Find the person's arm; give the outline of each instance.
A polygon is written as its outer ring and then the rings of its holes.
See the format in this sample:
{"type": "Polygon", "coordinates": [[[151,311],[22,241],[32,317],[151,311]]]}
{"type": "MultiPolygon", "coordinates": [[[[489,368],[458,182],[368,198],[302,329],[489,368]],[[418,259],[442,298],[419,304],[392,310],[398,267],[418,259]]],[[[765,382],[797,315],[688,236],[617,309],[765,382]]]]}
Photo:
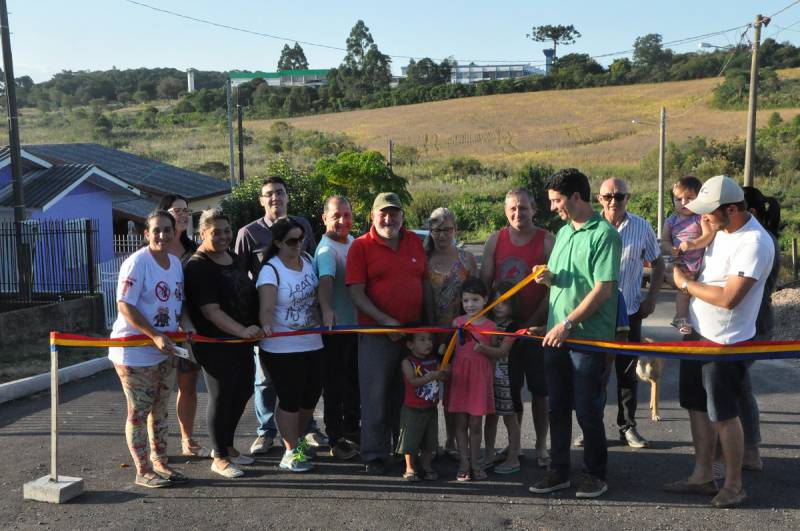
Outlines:
{"type": "Polygon", "coordinates": [[[640,304],[640,314],[642,318],[645,318],[653,313],[657,302],[658,294],[659,294],[664,280],[665,264],[664,258],[660,256],[651,262],[651,276],[647,294],[640,304]]]}
{"type": "Polygon", "coordinates": [[[489,236],[484,246],[480,271],[480,278],[484,283],[489,291],[490,293],[493,287],[495,272],[495,253],[498,235],[498,232],[495,232],[489,236]]]}
{"type": "Polygon", "coordinates": [[[433,325],[438,324],[434,321],[436,320],[435,305],[435,299],[432,284],[431,286],[430,280],[427,274],[424,274],[422,282],[423,296],[423,307],[426,318],[426,322],[433,325]]]}
{"type": "Polygon", "coordinates": [[[507,357],[511,348],[512,342],[503,341],[497,346],[483,344],[476,340],[474,351],[482,354],[488,358],[493,359],[501,359],[507,357]]]}
{"type": "Polygon", "coordinates": [[[322,315],[323,327],[332,328],[335,324],[335,313],[332,307],[334,278],[329,275],[324,275],[319,278],[318,299],[322,315]]]}
{"type": "Polygon", "coordinates": [[[756,282],[756,279],[744,276],[731,275],[726,278],[726,282],[724,286],[714,286],[689,279],[680,267],[676,267],[673,274],[675,283],[679,289],[683,288],[685,281],[685,290],[690,296],[695,297],[709,304],[730,310],[736,308],[756,282]]]}
{"type": "Polygon", "coordinates": [[[439,378],[439,371],[430,371],[423,375],[419,376],[416,375],[411,364],[408,360],[404,359],[401,365],[402,371],[405,378],[413,388],[417,388],[422,386],[439,378]]]}
{"type": "Polygon", "coordinates": [[[675,249],[672,243],[672,231],[670,223],[664,223],[662,230],[660,242],[660,246],[662,254],[669,255],[675,254],[675,249]]]}
{"type": "Polygon", "coordinates": [[[222,331],[233,336],[244,339],[260,339],[264,334],[261,328],[255,325],[245,326],[235,320],[222,310],[219,304],[214,303],[204,305],[199,308],[204,317],[222,331]]]}
{"type": "MultiPolygon", "coordinates": [[[[610,297],[616,293],[617,281],[597,281],[593,288],[573,311],[566,317],[574,326],[587,319],[597,311],[610,297]]],[[[556,324],[548,331],[543,340],[543,346],[547,346],[560,347],[569,335],[569,331],[565,327],[562,321],[556,324]]]]}
{"type": "Polygon", "coordinates": [[[272,335],[272,328],[274,321],[275,309],[277,302],[277,286],[272,284],[263,284],[258,287],[259,303],[259,321],[261,325],[264,336],[268,337],[272,335]]]}
{"type": "Polygon", "coordinates": [[[128,323],[140,332],[150,338],[158,349],[160,351],[165,354],[175,354],[175,344],[168,336],[152,327],[150,323],[134,305],[121,300],[117,302],[118,312],[123,316],[128,323]]]}
{"type": "Polygon", "coordinates": [[[681,242],[679,249],[684,252],[686,251],[703,249],[709,246],[714,239],[716,232],[709,223],[701,219],[701,229],[702,231],[701,236],[694,240],[681,242]]]}
{"type": "MultiPolygon", "coordinates": [[[[525,328],[536,327],[546,325],[549,308],[549,285],[548,290],[544,292],[542,297],[537,307],[529,318],[523,323],[525,328]]],[[[547,264],[555,242],[555,236],[551,233],[546,231],[543,247],[543,256],[544,264],[547,264]]]]}

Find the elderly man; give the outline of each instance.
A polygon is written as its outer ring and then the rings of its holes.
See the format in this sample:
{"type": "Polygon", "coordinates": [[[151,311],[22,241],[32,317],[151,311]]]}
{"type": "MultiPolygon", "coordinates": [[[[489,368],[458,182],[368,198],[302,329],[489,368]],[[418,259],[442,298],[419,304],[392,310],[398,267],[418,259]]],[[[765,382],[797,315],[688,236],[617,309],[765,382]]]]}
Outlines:
{"type": "MultiPolygon", "coordinates": [[[[326,367],[323,393],[325,429],[329,440],[331,456],[344,460],[352,459],[358,453],[348,440],[358,440],[360,409],[357,366],[357,343],[355,334],[335,335],[323,335],[326,353],[325,360],[326,367]]],[[[350,326],[356,325],[356,311],[345,282],[346,260],[353,238],[350,233],[353,223],[351,204],[347,198],[340,196],[331,196],[324,203],[322,218],[326,230],[317,247],[313,261],[319,278],[318,297],[325,327],[337,325],[350,326]]]]}
{"type": "MultiPolygon", "coordinates": [[[[397,326],[422,321],[424,307],[431,316],[429,308],[431,297],[425,274],[427,260],[421,241],[417,236],[403,227],[403,204],[396,193],[381,193],[375,198],[371,212],[372,225],[369,232],[356,239],[351,245],[346,264],[346,282],[357,311],[359,325],[397,326]]],[[[358,366],[361,401],[363,405],[361,417],[361,453],[368,473],[383,474],[399,430],[399,416],[403,393],[400,365],[406,350],[399,334],[377,335],[361,334],[358,340],[358,366]]]]}
{"type": "MultiPolygon", "coordinates": [[[[516,284],[528,274],[533,266],[547,263],[554,243],[554,236],[546,230],[535,225],[532,220],[536,212],[530,192],[523,188],[514,188],[505,195],[504,208],[508,226],[490,235],[484,247],[480,276],[489,289],[506,280],[516,284]]],[[[548,418],[547,386],[544,376],[544,356],[542,346],[531,341],[519,341],[514,344],[509,356],[509,368],[511,380],[512,399],[520,424],[523,418],[522,387],[527,378],[527,387],[532,397],[532,415],[536,438],[537,463],[546,467],[550,460],[547,448],[548,418]]],[[[548,300],[548,290],[546,285],[532,283],[522,289],[517,297],[521,322],[524,327],[542,326],[547,322],[548,300]]]]}
{"type": "MultiPolygon", "coordinates": [[[[641,342],[642,338],[641,334],[642,320],[654,312],[658,294],[662,286],[665,265],[655,233],[649,223],[644,219],[627,211],[627,206],[630,196],[627,183],[620,179],[608,179],[602,183],[597,198],[603,209],[602,214],[605,220],[617,229],[622,241],[622,254],[619,278],[619,286],[625,300],[629,323],[628,341],[641,342]],[[644,261],[650,261],[652,270],[649,288],[646,296],[642,300],[641,291],[644,261]]],[[[638,379],[636,373],[637,358],[633,356],[616,355],[615,361],[618,409],[617,422],[621,441],[634,448],[644,448],[650,443],[637,432],[635,416],[637,407],[637,397],[638,379]]]]}
{"type": "MultiPolygon", "coordinates": [[[[694,339],[703,339],[724,345],[750,340],[756,335],[756,321],[766,281],[770,273],[775,253],[773,242],[767,232],[747,210],[742,189],[726,175],[710,178],[703,186],[696,199],[686,206],[689,210],[702,216],[716,233],[713,243],[706,248],[702,270],[697,280],[691,280],[677,267],[674,271],[675,286],[691,296],[689,319],[695,331],[694,339]]],[[[694,469],[688,478],[664,485],[665,491],[686,494],[715,495],[711,502],[715,507],[735,507],[746,499],[741,474],[744,442],[738,402],[743,393],[750,361],[722,361],[704,362],[692,360],[681,360],[679,397],[681,406],[689,410],[690,424],[695,453],[694,469]],[[726,466],[726,474],[723,487],[718,490],[713,478],[714,446],[718,437],[726,466]]]]}
{"type": "Polygon", "coordinates": [[[550,285],[547,332],[543,340],[545,351],[545,372],[548,384],[551,443],[551,466],[542,479],[529,488],[532,493],[544,494],[570,487],[572,413],[574,409],[584,436],[584,461],[587,471],[577,488],[576,498],[596,498],[607,491],[606,481],[607,446],[603,421],[605,356],[601,354],[584,352],[578,347],[563,347],[568,338],[611,340],[615,337],[617,314],[617,286],[622,242],[617,231],[592,209],[589,179],[575,168],[562,169],[552,176],[546,185],[552,211],[567,223],[558,231],[546,272],[538,276],[536,281],[550,285]]]}
{"type": "MultiPolygon", "coordinates": [[[[257,278],[261,268],[263,259],[272,242],[270,228],[276,220],[287,216],[287,209],[289,199],[286,184],[279,176],[271,176],[264,180],[260,192],[259,202],[264,209],[265,215],[241,228],[238,232],[235,244],[235,251],[238,256],[244,257],[251,278],[257,278]]],[[[258,422],[257,437],[251,445],[250,454],[266,453],[273,445],[277,432],[274,419],[276,396],[275,390],[261,365],[257,349],[254,356],[256,366],[255,389],[255,409],[258,422]]],[[[316,244],[310,224],[305,218],[298,216],[289,216],[300,224],[304,230],[304,250],[310,254],[314,252],[316,244]]],[[[307,437],[308,443],[317,446],[326,443],[312,418],[312,428],[307,437]]]]}

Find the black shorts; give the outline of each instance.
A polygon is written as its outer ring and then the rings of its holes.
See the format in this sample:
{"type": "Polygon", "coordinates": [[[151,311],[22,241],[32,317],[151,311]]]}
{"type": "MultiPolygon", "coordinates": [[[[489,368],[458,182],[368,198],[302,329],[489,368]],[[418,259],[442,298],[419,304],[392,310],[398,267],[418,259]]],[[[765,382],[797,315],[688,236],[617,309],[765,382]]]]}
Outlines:
{"type": "Polygon", "coordinates": [[[523,412],[521,393],[523,385],[527,379],[527,388],[533,397],[547,397],[548,393],[544,370],[544,351],[541,345],[541,340],[527,339],[518,339],[513,343],[509,356],[509,371],[511,386],[511,392],[515,412],[523,412]]]}
{"type": "Polygon", "coordinates": [[[294,413],[300,409],[313,410],[321,396],[324,370],[324,349],[319,350],[293,353],[271,353],[259,348],[259,353],[262,364],[266,369],[275,388],[278,399],[278,407],[287,412],[294,413]]]}
{"type": "MultiPolygon", "coordinates": [[[[681,407],[689,410],[707,412],[712,422],[724,421],[740,416],[739,400],[743,394],[748,370],[753,361],[715,361],[709,362],[690,360],[681,360],[679,378],[679,399],[681,407]]],[[[705,340],[700,335],[692,334],[684,340],[692,341],[705,340]]]]}

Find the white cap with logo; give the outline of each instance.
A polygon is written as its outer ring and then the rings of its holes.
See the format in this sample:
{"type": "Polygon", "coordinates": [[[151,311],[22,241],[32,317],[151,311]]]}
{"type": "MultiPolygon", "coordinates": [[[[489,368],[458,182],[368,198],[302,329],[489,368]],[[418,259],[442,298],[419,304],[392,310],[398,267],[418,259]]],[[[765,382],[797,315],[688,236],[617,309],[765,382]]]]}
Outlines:
{"type": "Polygon", "coordinates": [[[734,180],[727,176],[720,175],[711,178],[704,183],[699,192],[697,198],[686,205],[686,208],[692,212],[699,215],[707,214],[714,211],[722,205],[737,203],[744,201],[744,193],[742,189],[734,180]]]}

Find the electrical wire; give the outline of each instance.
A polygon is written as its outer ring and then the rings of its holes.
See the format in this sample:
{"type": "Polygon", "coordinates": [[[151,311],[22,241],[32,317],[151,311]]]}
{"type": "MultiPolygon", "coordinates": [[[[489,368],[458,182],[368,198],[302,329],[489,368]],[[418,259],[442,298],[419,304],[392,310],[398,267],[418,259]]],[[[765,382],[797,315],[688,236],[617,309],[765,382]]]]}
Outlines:
{"type": "Polygon", "coordinates": [[[769,18],[771,19],[789,9],[794,6],[798,4],[800,4],[800,0],[796,0],[768,17],[769,18]]]}

